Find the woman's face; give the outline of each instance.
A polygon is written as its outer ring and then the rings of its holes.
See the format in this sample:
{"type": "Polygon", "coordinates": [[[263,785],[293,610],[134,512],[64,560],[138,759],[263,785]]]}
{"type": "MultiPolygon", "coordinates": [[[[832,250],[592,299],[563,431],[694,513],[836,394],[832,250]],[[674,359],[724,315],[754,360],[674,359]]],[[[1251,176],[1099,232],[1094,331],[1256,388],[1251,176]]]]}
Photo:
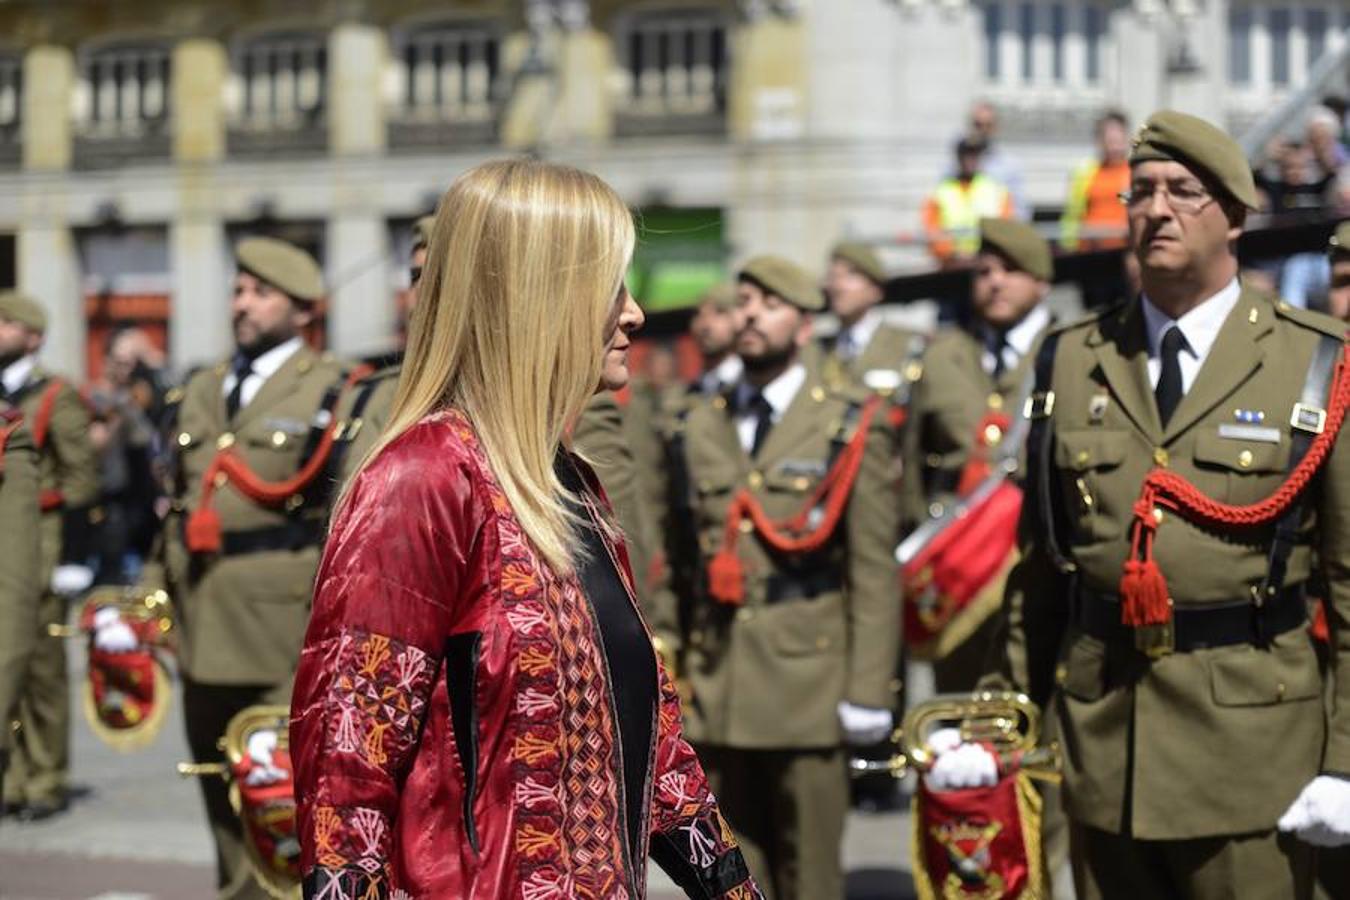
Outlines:
{"type": "Polygon", "coordinates": [[[605,325],[604,334],[605,349],[600,380],[597,390],[618,390],[624,387],[629,380],[628,355],[631,334],[641,328],[645,320],[643,312],[624,285],[620,289],[605,325]]]}

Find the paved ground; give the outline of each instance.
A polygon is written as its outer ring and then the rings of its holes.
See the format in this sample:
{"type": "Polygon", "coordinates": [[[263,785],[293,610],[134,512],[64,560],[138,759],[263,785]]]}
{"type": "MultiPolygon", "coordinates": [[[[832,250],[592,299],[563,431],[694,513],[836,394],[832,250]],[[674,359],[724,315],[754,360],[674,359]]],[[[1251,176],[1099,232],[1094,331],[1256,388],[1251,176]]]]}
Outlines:
{"type": "MultiPolygon", "coordinates": [[[[177,777],[174,764],[188,758],[180,714],[176,706],[154,746],[130,755],[118,754],[99,743],[86,726],[76,701],[73,780],[75,797],[68,813],[39,824],[21,825],[7,819],[0,822],[0,900],[210,900],[213,892],[212,850],[195,783],[177,777]]],[[[914,896],[907,870],[907,815],[855,815],[850,819],[845,847],[849,900],[906,900],[914,896]]],[[[651,900],[677,900],[681,895],[655,866],[651,875],[651,900]]],[[[72,641],[72,676],[77,687],[82,665],[72,641]]]]}

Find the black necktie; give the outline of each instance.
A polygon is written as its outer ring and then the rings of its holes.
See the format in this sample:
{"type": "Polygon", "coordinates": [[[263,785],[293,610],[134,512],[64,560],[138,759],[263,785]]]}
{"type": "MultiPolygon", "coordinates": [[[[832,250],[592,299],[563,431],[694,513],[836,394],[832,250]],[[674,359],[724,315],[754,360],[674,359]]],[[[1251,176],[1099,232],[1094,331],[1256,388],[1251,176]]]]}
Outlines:
{"type": "Polygon", "coordinates": [[[1172,326],[1163,335],[1160,351],[1161,367],[1160,377],[1155,390],[1155,396],[1161,423],[1165,428],[1183,395],[1183,388],[1179,357],[1180,352],[1187,346],[1186,339],[1178,327],[1172,326]]]}
{"type": "Polygon", "coordinates": [[[241,407],[242,393],[245,380],[252,373],[251,362],[248,358],[240,356],[236,359],[233,370],[236,380],[233,387],[227,396],[226,403],[227,420],[232,420],[236,415],[241,407]]]}
{"type": "Polygon", "coordinates": [[[772,427],[772,420],[773,408],[761,393],[757,393],[749,400],[748,411],[755,416],[755,428],[751,452],[752,457],[757,454],[772,427]]]}
{"type": "Polygon", "coordinates": [[[988,348],[993,357],[994,364],[991,376],[996,380],[1000,378],[1005,370],[1004,350],[1008,345],[1006,332],[994,332],[988,339],[988,348]]]}

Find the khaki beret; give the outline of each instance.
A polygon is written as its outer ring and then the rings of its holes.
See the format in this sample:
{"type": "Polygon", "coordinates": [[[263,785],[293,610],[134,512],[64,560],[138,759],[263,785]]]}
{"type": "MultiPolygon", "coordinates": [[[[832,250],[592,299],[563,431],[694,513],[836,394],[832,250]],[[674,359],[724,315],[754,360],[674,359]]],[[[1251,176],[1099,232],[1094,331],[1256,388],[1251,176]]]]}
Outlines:
{"type": "Polygon", "coordinates": [[[34,332],[45,333],[48,319],[43,308],[31,297],[13,290],[0,292],[0,318],[20,324],[34,332]]]}
{"type": "Polygon", "coordinates": [[[831,251],[831,258],[842,260],[877,284],[884,284],[887,278],[885,269],[877,255],[868,245],[855,242],[845,242],[837,245],[831,251]]]}
{"type": "Polygon", "coordinates": [[[727,311],[733,309],[736,305],[736,295],[734,286],[723,281],[712,286],[700,297],[699,305],[708,304],[721,311],[727,311]]]}
{"type": "Polygon", "coordinates": [[[1053,260],[1049,244],[1030,224],[1008,219],[985,218],[980,220],[981,250],[988,248],[993,249],[1005,257],[1019,269],[1042,281],[1051,281],[1053,277],[1053,260]]]}
{"type": "Polygon", "coordinates": [[[324,296],[323,277],[319,266],[312,256],[294,245],[278,239],[263,237],[250,237],[239,241],[234,250],[238,267],[260,278],[296,300],[307,302],[317,301],[324,296]]]}
{"type": "Polygon", "coordinates": [[[816,281],[806,270],[783,258],[770,255],[753,257],[742,266],[738,274],[738,279],[756,282],[769,292],[778,296],[800,309],[808,311],[819,311],[825,308],[825,298],[816,281]]]}
{"type": "Polygon", "coordinates": [[[1197,117],[1172,110],[1163,110],[1153,114],[1141,128],[1134,139],[1130,165],[1157,160],[1179,162],[1206,175],[1221,186],[1232,198],[1254,210],[1259,206],[1252,170],[1239,144],[1219,128],[1197,117]]]}
{"type": "Polygon", "coordinates": [[[429,246],[435,221],[435,215],[428,215],[417,218],[413,226],[413,250],[429,246]]]}
{"type": "Polygon", "coordinates": [[[1330,240],[1329,251],[1333,257],[1350,257],[1350,219],[1339,224],[1330,240]]]}

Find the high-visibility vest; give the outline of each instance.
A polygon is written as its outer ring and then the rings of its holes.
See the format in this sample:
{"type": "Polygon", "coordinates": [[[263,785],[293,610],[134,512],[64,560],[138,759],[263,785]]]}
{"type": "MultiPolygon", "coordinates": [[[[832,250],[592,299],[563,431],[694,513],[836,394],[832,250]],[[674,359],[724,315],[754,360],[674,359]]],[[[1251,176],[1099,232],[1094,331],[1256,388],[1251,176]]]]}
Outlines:
{"type": "Polygon", "coordinates": [[[925,213],[925,225],[930,234],[941,232],[953,233],[946,236],[934,236],[929,248],[938,259],[945,259],[955,254],[972,257],[979,249],[978,221],[983,217],[1006,218],[1012,215],[1011,195],[1005,186],[983,174],[978,174],[967,183],[956,177],[943,179],[929,201],[925,213]]]}
{"type": "Polygon", "coordinates": [[[1124,231],[1128,222],[1125,208],[1119,200],[1119,193],[1129,188],[1130,166],[1124,162],[1106,167],[1096,160],[1089,160],[1077,167],[1071,180],[1069,194],[1060,223],[1061,244],[1066,250],[1089,249],[1107,249],[1125,246],[1123,238],[1086,239],[1080,249],[1079,234],[1083,227],[1098,229],[1115,228],[1124,231]]]}

